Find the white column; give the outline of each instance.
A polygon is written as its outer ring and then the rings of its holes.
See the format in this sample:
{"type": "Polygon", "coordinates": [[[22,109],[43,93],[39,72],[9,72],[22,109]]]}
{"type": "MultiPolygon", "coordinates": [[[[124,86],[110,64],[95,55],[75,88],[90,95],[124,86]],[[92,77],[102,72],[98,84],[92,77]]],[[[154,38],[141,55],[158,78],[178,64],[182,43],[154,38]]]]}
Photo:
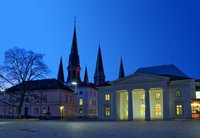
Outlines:
{"type": "Polygon", "coordinates": [[[145,89],[145,119],[146,121],[150,121],[150,106],[149,93],[149,89],[145,89]]]}
{"type": "Polygon", "coordinates": [[[132,91],[130,90],[128,90],[128,120],[133,120],[133,106],[132,103],[133,105],[132,98],[132,91]]]}

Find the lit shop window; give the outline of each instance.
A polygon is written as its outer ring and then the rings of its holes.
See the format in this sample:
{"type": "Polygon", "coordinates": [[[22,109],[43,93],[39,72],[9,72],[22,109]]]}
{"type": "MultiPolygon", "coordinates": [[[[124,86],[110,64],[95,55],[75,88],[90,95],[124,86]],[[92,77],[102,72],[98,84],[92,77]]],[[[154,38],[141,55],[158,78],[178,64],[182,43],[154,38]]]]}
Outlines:
{"type": "Polygon", "coordinates": [[[110,116],[111,114],[111,109],[109,108],[105,108],[105,116],[110,116]]]}
{"type": "Polygon", "coordinates": [[[176,97],[180,97],[181,95],[181,91],[180,90],[176,90],[176,97]]]}
{"type": "Polygon", "coordinates": [[[183,105],[181,104],[177,104],[176,107],[176,115],[182,115],[183,113],[183,105]]]}
{"type": "Polygon", "coordinates": [[[83,105],[83,99],[79,99],[79,105],[83,105]]]}
{"type": "Polygon", "coordinates": [[[110,100],[110,94],[106,94],[105,96],[105,100],[108,101],[110,100]]]}
{"type": "Polygon", "coordinates": [[[200,91],[196,91],[196,99],[200,99],[200,91]]]}

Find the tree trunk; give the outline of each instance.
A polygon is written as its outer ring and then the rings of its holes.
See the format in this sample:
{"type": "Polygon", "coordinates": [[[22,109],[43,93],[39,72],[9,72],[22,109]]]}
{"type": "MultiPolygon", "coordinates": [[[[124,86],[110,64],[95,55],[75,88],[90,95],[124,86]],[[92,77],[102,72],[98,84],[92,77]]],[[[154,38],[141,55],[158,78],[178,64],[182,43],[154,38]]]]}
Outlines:
{"type": "Polygon", "coordinates": [[[21,96],[18,108],[18,118],[21,119],[22,117],[22,110],[24,102],[25,96],[25,92],[24,90],[21,96]]]}

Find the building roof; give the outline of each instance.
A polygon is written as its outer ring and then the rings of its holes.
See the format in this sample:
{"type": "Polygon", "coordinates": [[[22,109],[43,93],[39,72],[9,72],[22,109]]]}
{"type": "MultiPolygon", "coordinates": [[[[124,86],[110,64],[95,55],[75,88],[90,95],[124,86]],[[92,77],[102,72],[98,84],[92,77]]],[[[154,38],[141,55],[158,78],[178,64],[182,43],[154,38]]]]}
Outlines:
{"type": "Polygon", "coordinates": [[[168,65],[155,66],[149,67],[139,68],[139,69],[135,71],[135,73],[139,73],[148,74],[162,76],[170,77],[170,80],[177,80],[190,79],[192,78],[190,78],[184,73],[174,65],[172,64],[170,64],[168,65]]]}
{"type": "Polygon", "coordinates": [[[87,69],[87,65],[85,68],[84,78],[84,82],[85,84],[89,84],[88,74],[87,69]]]}
{"type": "MultiPolygon", "coordinates": [[[[95,89],[97,89],[94,83],[89,83],[91,82],[86,83],[81,81],[80,82],[79,81],[77,85],[78,89],[80,87],[89,87],[95,89]]],[[[68,86],[73,89],[74,86],[72,85],[68,86]]]]}
{"type": "Polygon", "coordinates": [[[105,77],[103,64],[101,50],[100,46],[99,46],[97,59],[96,64],[95,74],[94,77],[105,77]]]}
{"type": "Polygon", "coordinates": [[[63,67],[62,58],[61,56],[60,61],[59,68],[57,78],[57,80],[63,83],[64,83],[64,74],[63,67]]]}
{"type": "MultiPolygon", "coordinates": [[[[64,85],[64,84],[59,81],[55,79],[44,79],[42,80],[35,80],[27,82],[25,82],[28,88],[26,89],[29,90],[43,90],[58,89],[62,89],[72,92],[74,91],[72,90],[68,87],[64,85]]],[[[19,84],[17,85],[12,87],[6,90],[9,91],[16,91],[20,88],[21,84],[19,84]]]]}
{"type": "Polygon", "coordinates": [[[118,79],[124,78],[125,76],[125,74],[123,64],[122,58],[121,57],[120,66],[119,72],[118,79]]]}
{"type": "Polygon", "coordinates": [[[77,38],[76,33],[76,23],[74,23],[74,30],[72,42],[71,51],[69,58],[69,63],[67,64],[70,64],[67,66],[71,66],[70,65],[73,66],[80,66],[80,64],[78,50],[77,38]]]}

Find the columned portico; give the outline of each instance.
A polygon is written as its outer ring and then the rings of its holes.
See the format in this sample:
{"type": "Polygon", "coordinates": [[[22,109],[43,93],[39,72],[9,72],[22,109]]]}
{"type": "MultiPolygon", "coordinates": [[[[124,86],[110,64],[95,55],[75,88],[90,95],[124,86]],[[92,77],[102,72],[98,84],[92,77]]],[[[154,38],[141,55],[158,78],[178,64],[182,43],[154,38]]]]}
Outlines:
{"type": "Polygon", "coordinates": [[[150,106],[149,93],[149,88],[146,88],[145,91],[145,120],[148,121],[150,120],[150,106]]]}
{"type": "Polygon", "coordinates": [[[128,120],[129,118],[129,94],[127,90],[117,90],[116,93],[116,98],[117,102],[116,103],[116,107],[117,119],[122,120],[128,120]]]}

